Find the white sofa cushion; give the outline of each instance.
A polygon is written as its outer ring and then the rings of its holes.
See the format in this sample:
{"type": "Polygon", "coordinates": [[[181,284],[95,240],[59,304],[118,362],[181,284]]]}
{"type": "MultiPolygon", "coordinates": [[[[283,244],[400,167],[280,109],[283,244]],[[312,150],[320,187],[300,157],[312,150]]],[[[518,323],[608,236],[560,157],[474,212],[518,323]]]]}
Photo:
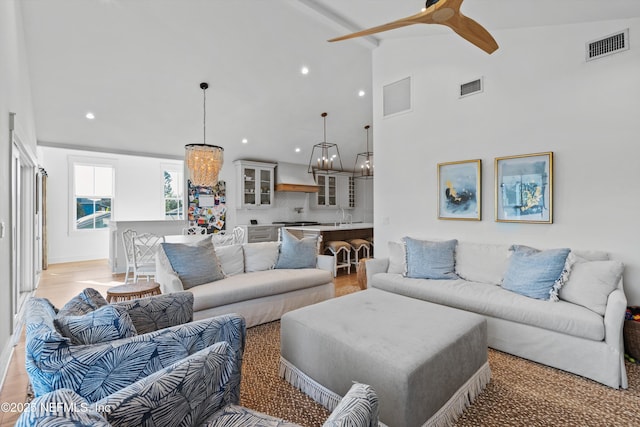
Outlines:
{"type": "Polygon", "coordinates": [[[243,245],[244,255],[244,259],[245,273],[273,269],[277,261],[279,253],[279,242],[257,242],[255,243],[247,243],[243,245]]]}
{"type": "Polygon", "coordinates": [[[455,269],[458,276],[467,280],[482,283],[500,285],[508,265],[509,258],[512,253],[509,249],[510,245],[487,244],[458,241],[455,254],[455,269]]]}
{"type": "Polygon", "coordinates": [[[231,245],[215,247],[215,251],[223,271],[226,276],[232,276],[238,274],[244,273],[245,268],[244,263],[244,256],[242,244],[234,244],[236,245],[231,245]]]}
{"type": "Polygon", "coordinates": [[[471,282],[460,279],[452,280],[430,280],[406,278],[398,274],[380,273],[373,276],[370,286],[394,293],[485,315],[542,328],[596,341],[603,341],[605,333],[603,317],[592,311],[581,306],[563,301],[557,302],[538,300],[514,293],[492,284],[471,282]]]}
{"type": "Polygon", "coordinates": [[[240,275],[231,276],[213,283],[200,285],[189,289],[194,295],[194,312],[235,303],[317,286],[332,282],[332,274],[328,271],[315,268],[313,269],[276,269],[247,273],[240,275]]]}
{"type": "Polygon", "coordinates": [[[406,262],[405,249],[403,244],[398,242],[388,241],[389,258],[388,273],[401,274],[406,274],[406,262]]]}
{"type": "Polygon", "coordinates": [[[604,316],[608,298],[610,293],[617,288],[625,267],[622,262],[612,260],[602,261],[587,261],[577,256],[573,256],[576,258],[571,267],[568,278],[560,289],[559,294],[559,299],[583,306],[599,314],[604,316]]]}

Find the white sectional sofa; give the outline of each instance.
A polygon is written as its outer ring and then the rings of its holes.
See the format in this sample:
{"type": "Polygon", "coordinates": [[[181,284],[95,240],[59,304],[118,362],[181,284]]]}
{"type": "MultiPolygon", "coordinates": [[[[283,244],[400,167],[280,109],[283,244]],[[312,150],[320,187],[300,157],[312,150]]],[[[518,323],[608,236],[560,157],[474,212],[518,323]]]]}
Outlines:
{"type": "Polygon", "coordinates": [[[366,261],[367,286],[390,292],[480,314],[487,318],[489,347],[583,376],[614,388],[628,388],[624,360],[623,327],[626,299],[622,286],[621,263],[609,260],[608,254],[596,251],[583,252],[573,251],[569,254],[563,273],[565,284],[560,290],[558,301],[535,299],[503,288],[503,278],[508,268],[511,254],[510,246],[460,242],[455,247],[455,274],[448,280],[406,277],[407,269],[406,250],[404,244],[389,242],[389,258],[377,258],[366,261]]]}
{"type": "MultiPolygon", "coordinates": [[[[315,268],[274,268],[279,256],[280,242],[262,242],[218,247],[214,248],[217,261],[212,256],[208,259],[205,250],[196,252],[196,257],[205,257],[210,263],[219,262],[222,274],[213,280],[191,287],[184,284],[179,274],[175,271],[163,247],[159,248],[156,258],[156,280],[160,285],[163,294],[186,290],[194,294],[194,320],[230,313],[238,313],[245,318],[247,327],[277,320],[286,312],[334,297],[334,286],[332,280],[333,258],[329,256],[317,255],[315,268]]],[[[190,261],[194,268],[203,262],[201,258],[190,261]]],[[[194,246],[200,244],[196,242],[188,246],[194,246]]]]}

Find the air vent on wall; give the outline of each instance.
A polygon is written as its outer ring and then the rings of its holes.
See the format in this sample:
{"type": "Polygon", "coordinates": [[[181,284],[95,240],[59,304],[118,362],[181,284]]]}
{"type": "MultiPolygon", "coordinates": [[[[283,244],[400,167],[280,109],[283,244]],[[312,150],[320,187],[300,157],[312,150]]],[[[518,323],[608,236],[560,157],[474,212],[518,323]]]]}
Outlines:
{"type": "Polygon", "coordinates": [[[383,116],[386,117],[411,110],[411,77],[407,77],[405,78],[390,84],[383,86],[383,116]]]}
{"type": "Polygon", "coordinates": [[[629,49],[629,30],[627,29],[622,31],[600,39],[589,42],[586,45],[586,61],[589,61],[629,49]]]}
{"type": "Polygon", "coordinates": [[[483,92],[483,78],[477,79],[460,85],[460,98],[464,97],[483,92]]]}

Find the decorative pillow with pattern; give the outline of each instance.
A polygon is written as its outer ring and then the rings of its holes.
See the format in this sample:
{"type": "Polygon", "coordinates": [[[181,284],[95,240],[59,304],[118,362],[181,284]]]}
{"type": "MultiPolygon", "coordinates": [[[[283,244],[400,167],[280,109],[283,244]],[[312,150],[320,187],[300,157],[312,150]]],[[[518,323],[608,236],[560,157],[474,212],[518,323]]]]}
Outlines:
{"type": "Polygon", "coordinates": [[[54,320],[54,324],[58,331],[65,337],[69,338],[73,344],[80,345],[84,345],[100,343],[135,336],[137,332],[125,308],[114,305],[107,305],[83,315],[58,315],[54,320]]]}
{"type": "Polygon", "coordinates": [[[90,288],[86,288],[68,302],[60,309],[58,314],[63,316],[70,315],[81,315],[98,309],[109,304],[107,302],[97,290],[90,288]]]}

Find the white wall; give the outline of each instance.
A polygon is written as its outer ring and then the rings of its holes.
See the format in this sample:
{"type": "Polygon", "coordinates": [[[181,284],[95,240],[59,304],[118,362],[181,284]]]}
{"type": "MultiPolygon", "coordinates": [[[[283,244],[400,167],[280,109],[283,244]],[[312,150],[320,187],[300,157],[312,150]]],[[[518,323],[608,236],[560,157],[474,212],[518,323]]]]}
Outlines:
{"type": "Polygon", "coordinates": [[[434,37],[387,40],[374,51],[374,151],[376,155],[375,218],[376,254],[383,257],[388,249],[380,243],[406,236],[444,238],[501,243],[522,243],[542,248],[557,247],[606,250],[626,264],[625,289],[630,304],[640,304],[640,246],[637,241],[639,235],[640,187],[639,146],[640,76],[640,20],[636,19],[528,29],[496,31],[494,35],[501,48],[490,56],[453,34],[434,37]],[[494,157],[554,151],[554,221],[552,225],[498,223],[494,222],[494,157]],[[482,159],[482,222],[437,220],[437,163],[477,158],[482,159]],[[382,86],[407,76],[412,76],[413,111],[394,117],[382,118],[382,86]],[[585,63],[585,42],[609,35],[629,27],[631,50],[585,63]],[[484,75],[485,92],[462,99],[457,97],[459,85],[484,75]]]}
{"type": "Polygon", "coordinates": [[[164,164],[177,164],[182,168],[182,162],[163,159],[90,152],[47,147],[39,147],[39,155],[44,166],[48,173],[47,189],[48,237],[48,247],[49,263],[53,263],[109,258],[109,238],[108,229],[71,231],[69,219],[70,209],[69,156],[104,159],[116,161],[116,182],[113,212],[113,220],[164,220],[163,177],[162,172],[164,164]]]}
{"type": "Polygon", "coordinates": [[[11,187],[10,170],[11,144],[9,138],[9,112],[16,112],[16,132],[27,149],[36,154],[36,143],[28,65],[25,56],[25,49],[20,2],[16,0],[0,1],[0,160],[0,222],[5,223],[5,235],[0,240],[0,379],[2,381],[10,349],[9,344],[11,332],[10,328],[12,312],[11,307],[10,232],[11,187]]]}

